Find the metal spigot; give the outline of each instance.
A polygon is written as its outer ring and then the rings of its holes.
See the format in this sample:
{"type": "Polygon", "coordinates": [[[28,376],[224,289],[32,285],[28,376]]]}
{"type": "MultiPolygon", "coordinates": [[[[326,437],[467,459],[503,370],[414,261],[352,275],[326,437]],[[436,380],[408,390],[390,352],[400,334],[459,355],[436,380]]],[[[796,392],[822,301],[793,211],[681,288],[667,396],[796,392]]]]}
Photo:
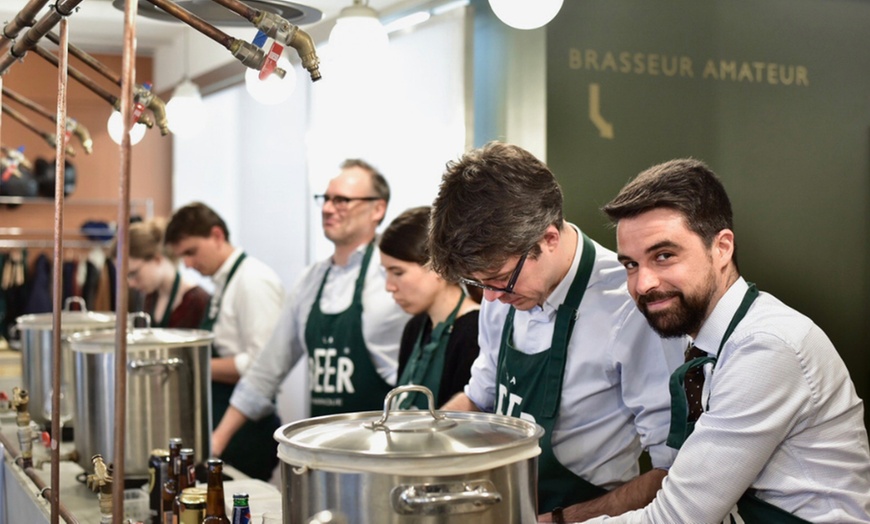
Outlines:
{"type": "Polygon", "coordinates": [[[67,132],[74,134],[78,139],[87,154],[91,154],[93,151],[93,141],[88,129],[75,119],[68,117],[66,123],[67,132]]]}
{"type": "Polygon", "coordinates": [[[134,96],[138,102],[149,108],[153,113],[162,136],[166,136],[169,132],[168,122],[166,112],[166,105],[160,97],[153,93],[150,88],[140,85],[136,85],[134,91],[134,96]]]}
{"type": "Polygon", "coordinates": [[[295,48],[304,67],[308,70],[312,81],[320,80],[319,61],[313,39],[302,29],[276,14],[263,9],[253,22],[258,29],[278,42],[295,48]]]}
{"type": "Polygon", "coordinates": [[[112,485],[113,481],[111,467],[106,465],[100,454],[95,454],[92,458],[92,462],[94,466],[94,474],[87,475],[86,480],[86,485],[90,490],[98,493],[98,497],[101,517],[101,524],[108,524],[112,522],[112,485]]]}
{"type": "MultiPolygon", "coordinates": [[[[251,43],[238,39],[233,39],[230,49],[232,55],[244,65],[249,68],[257,70],[262,69],[267,57],[265,51],[259,47],[251,43]]],[[[283,79],[286,74],[284,69],[276,67],[273,71],[274,74],[283,79]]]]}
{"type": "MultiPolygon", "coordinates": [[[[154,122],[150,115],[144,112],[139,116],[138,122],[144,125],[150,129],[154,126],[154,122]]],[[[113,107],[115,110],[120,112],[120,99],[118,99],[113,103],[113,107]]]]}
{"type": "Polygon", "coordinates": [[[29,400],[29,395],[27,390],[17,387],[13,388],[12,406],[16,413],[16,423],[18,427],[17,431],[22,461],[21,468],[26,469],[33,466],[33,435],[31,425],[31,418],[28,410],[29,400]]]}

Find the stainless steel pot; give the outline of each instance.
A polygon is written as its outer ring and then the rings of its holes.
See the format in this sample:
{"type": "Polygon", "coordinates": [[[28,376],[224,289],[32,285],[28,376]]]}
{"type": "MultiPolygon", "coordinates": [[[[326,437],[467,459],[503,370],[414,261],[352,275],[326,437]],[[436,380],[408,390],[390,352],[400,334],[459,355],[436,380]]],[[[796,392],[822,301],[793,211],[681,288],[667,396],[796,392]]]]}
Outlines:
{"type": "MultiPolygon", "coordinates": [[[[53,313],[23,315],[16,319],[16,327],[20,334],[22,361],[22,385],[30,394],[30,418],[38,424],[46,426],[50,424],[53,358],[52,354],[53,342],[53,313]]],[[[115,314],[111,312],[88,312],[84,300],[80,297],[71,297],[66,300],[61,316],[61,414],[61,420],[72,415],[75,402],[75,386],[71,352],[69,347],[68,338],[75,333],[87,333],[114,328],[115,314]],[[79,304],[81,311],[69,311],[71,303],[79,304]]],[[[74,426],[74,419],[63,423],[67,426],[74,426]]]]}
{"type": "MultiPolygon", "coordinates": [[[[213,337],[210,332],[201,330],[144,328],[129,330],[127,336],[127,366],[126,433],[124,458],[126,477],[144,477],[148,475],[147,462],[152,449],[165,447],[171,437],[182,437],[185,446],[194,448],[196,462],[204,461],[210,454],[211,424],[211,399],[210,344],[213,337]]],[[[115,330],[93,334],[74,335],[70,342],[73,351],[76,389],[75,415],[78,424],[74,433],[75,446],[80,456],[80,464],[88,470],[91,456],[99,452],[109,462],[115,457],[114,442],[115,330]]]]}
{"type": "Polygon", "coordinates": [[[283,426],[275,432],[281,464],[283,515],[284,524],[305,524],[314,515],[326,510],[341,513],[353,524],[443,523],[518,524],[536,521],[537,457],[541,451],[538,444],[544,429],[526,420],[498,415],[467,412],[435,412],[432,393],[423,386],[402,386],[391,391],[386,398],[384,411],[334,415],[303,420],[283,426]],[[429,396],[429,411],[390,411],[393,398],[406,391],[421,391],[429,396]]]}

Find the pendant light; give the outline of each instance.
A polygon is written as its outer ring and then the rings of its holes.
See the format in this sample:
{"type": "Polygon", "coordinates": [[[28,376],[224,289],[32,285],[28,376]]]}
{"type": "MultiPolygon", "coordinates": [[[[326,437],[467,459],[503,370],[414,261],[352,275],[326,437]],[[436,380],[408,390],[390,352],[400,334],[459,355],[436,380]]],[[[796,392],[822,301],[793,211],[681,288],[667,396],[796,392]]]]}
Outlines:
{"type": "Polygon", "coordinates": [[[184,38],[184,76],[182,81],[175,89],[166,109],[169,129],[178,137],[189,138],[196,136],[205,126],[208,115],[198,87],[189,79],[189,44],[188,40],[189,30],[185,27],[184,38]]]}
{"type": "MultiPolygon", "coordinates": [[[[107,130],[110,137],[115,143],[120,145],[122,140],[124,126],[123,119],[120,112],[113,110],[107,122],[107,130]]],[[[147,127],[143,124],[136,122],[129,131],[131,145],[138,144],[144,137],[147,127]]]]}
{"type": "Polygon", "coordinates": [[[547,24],[557,15],[561,8],[564,0],[489,0],[490,7],[499,19],[507,25],[517,29],[527,30],[539,28],[547,24]]]}
{"type": "Polygon", "coordinates": [[[388,50],[389,40],[386,30],[379,20],[377,11],[367,5],[369,0],[353,0],[353,5],[342,9],[330,34],[329,40],[330,54],[336,61],[352,64],[361,62],[370,64],[379,59],[388,50]]]}

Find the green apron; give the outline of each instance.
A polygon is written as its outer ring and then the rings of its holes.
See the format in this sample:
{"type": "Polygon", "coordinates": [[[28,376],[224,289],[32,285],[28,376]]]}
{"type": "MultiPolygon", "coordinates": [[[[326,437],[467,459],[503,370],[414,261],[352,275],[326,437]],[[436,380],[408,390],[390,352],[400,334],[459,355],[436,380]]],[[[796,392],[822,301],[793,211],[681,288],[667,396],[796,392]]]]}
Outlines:
{"type": "MultiPolygon", "coordinates": [[[[165,328],[169,327],[169,323],[172,311],[172,306],[176,298],[180,285],[180,272],[176,271],[173,285],[165,311],[160,322],[155,325],[156,327],[165,328]]],[[[157,300],[157,294],[155,294],[155,298],[150,309],[149,314],[153,323],[155,319],[155,312],[157,300]]]]}
{"type": "MultiPolygon", "coordinates": [[[[272,472],[278,463],[278,459],[272,435],[280,425],[280,421],[276,415],[272,414],[258,421],[248,421],[234,434],[221,456],[224,461],[251,477],[267,481],[271,478],[272,472]]],[[[212,403],[212,430],[217,426],[230,404],[230,399],[235,385],[211,381],[212,403]]],[[[232,267],[223,288],[214,316],[210,315],[212,309],[209,304],[206,315],[200,326],[201,329],[212,331],[220,313],[222,299],[236,271],[246,257],[246,253],[242,253],[232,267]]],[[[219,357],[213,345],[212,347],[212,358],[219,357]]]]}
{"type": "MultiPolygon", "coordinates": [[[[683,364],[674,371],[670,378],[671,408],[671,422],[667,445],[675,449],[679,449],[694,429],[695,423],[688,421],[688,401],[684,385],[686,372],[690,369],[710,363],[715,364],[726,342],[738,324],[745,316],[751,305],[760,293],[755,284],[750,283],[740,305],[735,313],[724,334],[719,346],[716,357],[698,357],[683,364]]],[[[737,512],[746,524],[765,524],[770,523],[795,524],[808,522],[756,497],[750,488],[737,502],[737,512]]],[[[737,524],[734,516],[729,515],[732,524],[737,524]]],[[[709,410],[709,398],[706,406],[709,410]]]]}
{"type": "Polygon", "coordinates": [[[352,303],[345,311],[334,314],[326,314],[321,311],[319,304],[329,273],[327,269],[313,303],[305,328],[305,339],[308,350],[311,400],[311,417],[359,411],[382,410],[385,397],[392,388],[380,375],[372,361],[363,335],[362,324],[363,303],[362,298],[366,272],[375,246],[370,243],[365,252],[355,287],[352,303]]]}
{"type": "MultiPolygon", "coordinates": [[[[433,398],[438,399],[445,360],[446,350],[456,317],[465,298],[463,291],[457,304],[445,321],[434,327],[429,343],[422,344],[423,334],[427,328],[425,324],[419,333],[407,364],[396,386],[413,384],[427,387],[433,393],[433,398]]],[[[400,401],[400,409],[406,410],[414,408],[419,409],[429,409],[427,396],[417,392],[412,392],[400,401]]]]}
{"type": "Polygon", "coordinates": [[[583,233],[583,248],[578,270],[563,304],[558,308],[551,345],[548,350],[530,355],[513,348],[511,344],[515,309],[511,308],[506,318],[501,341],[497,374],[498,400],[496,413],[523,418],[530,414],[546,431],[541,443],[542,453],[538,462],[538,513],[547,513],[558,507],[565,507],[601,496],[608,492],[576,475],[560,463],[553,452],[552,439],[553,429],[558,418],[569,341],[577,317],[577,313],[591,275],[595,258],[595,247],[589,238],[583,233]]]}

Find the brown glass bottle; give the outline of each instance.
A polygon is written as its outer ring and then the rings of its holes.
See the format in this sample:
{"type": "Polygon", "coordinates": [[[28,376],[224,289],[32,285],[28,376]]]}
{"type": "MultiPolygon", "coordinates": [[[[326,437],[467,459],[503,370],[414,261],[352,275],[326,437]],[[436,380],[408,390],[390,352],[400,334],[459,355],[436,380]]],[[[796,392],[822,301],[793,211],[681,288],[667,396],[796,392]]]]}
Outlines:
{"type": "Polygon", "coordinates": [[[161,524],[172,524],[173,508],[173,503],[178,492],[177,485],[177,480],[180,463],[180,453],[182,446],[182,438],[170,438],[169,445],[169,470],[167,479],[164,481],[162,489],[162,511],[161,524]]]}
{"type": "Polygon", "coordinates": [[[177,495],[173,501],[172,514],[172,524],[178,524],[180,512],[180,496],[184,489],[195,486],[194,455],[194,450],[190,448],[184,448],[180,450],[179,463],[179,471],[176,482],[177,495]]]}
{"type": "Polygon", "coordinates": [[[231,524],[226,514],[222,473],[223,461],[219,459],[207,459],[208,486],[207,490],[206,513],[206,517],[203,519],[202,524],[231,524]]]}

